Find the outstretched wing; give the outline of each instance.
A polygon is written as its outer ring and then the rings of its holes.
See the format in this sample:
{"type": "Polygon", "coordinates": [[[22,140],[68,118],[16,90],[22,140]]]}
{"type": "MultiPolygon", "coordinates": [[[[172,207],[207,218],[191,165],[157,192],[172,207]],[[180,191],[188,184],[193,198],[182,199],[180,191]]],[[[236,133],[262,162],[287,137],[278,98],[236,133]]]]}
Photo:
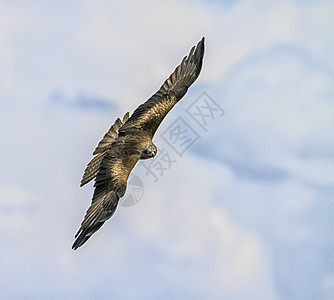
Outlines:
{"type": "Polygon", "coordinates": [[[126,113],[123,118],[123,121],[118,118],[101,140],[96,148],[93,153],[93,155],[96,155],[88,164],[85,170],[81,181],[80,186],[84,185],[96,177],[102,160],[106,153],[110,148],[112,144],[118,136],[118,132],[120,128],[129,118],[129,113],[126,113]]]}
{"type": "Polygon", "coordinates": [[[186,93],[191,84],[196,80],[200,73],[202,66],[204,51],[204,36],[199,43],[191,49],[189,55],[184,58],[181,63],[169,77],[155,94],[150,97],[147,101],[139,106],[124,125],[120,128],[119,132],[129,132],[134,129],[142,129],[148,132],[152,138],[163,119],[172,108],[186,93]]]}
{"type": "Polygon", "coordinates": [[[74,250],[83,245],[104,223],[107,220],[113,215],[117,207],[119,199],[125,194],[128,176],[135,165],[140,158],[139,144],[136,141],[136,137],[130,136],[127,138],[114,141],[110,149],[106,151],[100,164],[94,185],[95,189],[91,205],[88,209],[79,229],[76,235],[76,239],[72,247],[74,250]]]}

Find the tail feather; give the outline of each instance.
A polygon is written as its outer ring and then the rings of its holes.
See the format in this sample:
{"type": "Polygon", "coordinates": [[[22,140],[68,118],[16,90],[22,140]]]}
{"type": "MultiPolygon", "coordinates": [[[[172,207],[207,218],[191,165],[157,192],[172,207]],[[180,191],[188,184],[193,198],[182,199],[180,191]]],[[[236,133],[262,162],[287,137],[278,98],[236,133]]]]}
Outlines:
{"type": "Polygon", "coordinates": [[[105,155],[106,151],[109,150],[113,142],[114,142],[118,135],[119,128],[127,121],[129,117],[129,113],[126,113],[123,118],[122,121],[118,118],[101,140],[92,155],[96,155],[88,164],[84,172],[80,185],[81,187],[95,178],[97,174],[102,160],[105,155]]]}

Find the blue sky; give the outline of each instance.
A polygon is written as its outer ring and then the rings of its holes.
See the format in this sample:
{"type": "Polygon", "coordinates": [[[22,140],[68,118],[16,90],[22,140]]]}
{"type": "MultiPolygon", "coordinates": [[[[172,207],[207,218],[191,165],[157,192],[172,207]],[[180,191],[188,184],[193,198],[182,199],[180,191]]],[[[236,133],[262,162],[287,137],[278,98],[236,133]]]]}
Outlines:
{"type": "MultiPolygon", "coordinates": [[[[36,1],[16,1],[0,1],[0,114],[2,171],[0,177],[0,258],[0,298],[11,299],[319,299],[332,299],[334,295],[334,203],[332,197],[334,190],[334,138],[332,129],[334,124],[334,27],[333,22],[334,6],[332,1],[155,1],[36,1]],[[144,184],[143,196],[135,206],[119,208],[114,216],[78,251],[71,250],[74,235],[91,200],[92,184],[79,188],[82,173],[97,143],[116,118],[135,108],[153,94],[201,36],[206,36],[206,52],[201,76],[184,98],[167,116],[154,138],[161,155],[147,164],[155,169],[156,178],[146,172],[145,166],[137,166],[133,172],[144,184]],[[225,113],[212,115],[204,128],[189,114],[190,107],[203,106],[205,99],[225,113]],[[194,142],[187,144],[168,142],[169,129],[182,125],[191,128],[194,142]],[[165,163],[163,172],[158,168],[165,163]]],[[[134,191],[129,187],[127,196],[134,191]]]]}

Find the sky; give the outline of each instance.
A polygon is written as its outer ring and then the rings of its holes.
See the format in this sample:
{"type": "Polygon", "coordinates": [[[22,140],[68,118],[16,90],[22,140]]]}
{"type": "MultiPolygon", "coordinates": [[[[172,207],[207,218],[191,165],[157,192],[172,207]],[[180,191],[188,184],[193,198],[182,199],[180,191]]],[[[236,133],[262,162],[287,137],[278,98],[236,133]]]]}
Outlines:
{"type": "Polygon", "coordinates": [[[0,299],[321,299],[334,299],[334,201],[334,60],[334,1],[194,0],[147,1],[29,0],[14,1],[0,0],[0,128],[2,138],[0,188],[0,299]],[[152,95],[203,35],[206,39],[206,51],[201,75],[185,96],[166,117],[153,139],[159,151],[158,157],[137,164],[129,180],[128,190],[114,216],[82,247],[75,251],[71,249],[75,234],[90,203],[93,190],[92,184],[79,188],[81,176],[98,142],[116,119],[130,112],[152,95]]]}

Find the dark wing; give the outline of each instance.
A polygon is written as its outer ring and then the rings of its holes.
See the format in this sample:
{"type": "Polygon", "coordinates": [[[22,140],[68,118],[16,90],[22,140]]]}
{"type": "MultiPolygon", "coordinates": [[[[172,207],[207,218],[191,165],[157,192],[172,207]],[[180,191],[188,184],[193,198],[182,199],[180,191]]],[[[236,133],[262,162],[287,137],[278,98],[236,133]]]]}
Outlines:
{"type": "Polygon", "coordinates": [[[137,137],[131,135],[127,138],[114,141],[110,149],[106,151],[100,164],[94,185],[95,189],[91,205],[88,209],[80,228],[75,236],[76,239],[72,247],[74,250],[83,245],[104,223],[107,220],[113,215],[117,207],[119,199],[125,194],[128,176],[139,159],[141,154],[139,146],[140,146],[137,142],[137,137]]]}
{"type": "Polygon", "coordinates": [[[96,148],[93,153],[93,155],[96,155],[88,164],[84,172],[81,182],[80,186],[84,185],[96,177],[102,160],[106,153],[110,148],[112,144],[118,136],[118,132],[120,128],[129,118],[129,113],[126,113],[124,116],[122,121],[118,118],[101,140],[96,148]]]}
{"type": "Polygon", "coordinates": [[[191,49],[189,55],[184,58],[181,63],[169,77],[155,94],[150,97],[147,101],[139,106],[124,125],[120,128],[119,132],[129,132],[134,129],[142,129],[147,131],[152,138],[163,119],[172,108],[186,93],[191,84],[196,80],[200,73],[202,66],[204,51],[204,36],[199,43],[191,49]]]}

